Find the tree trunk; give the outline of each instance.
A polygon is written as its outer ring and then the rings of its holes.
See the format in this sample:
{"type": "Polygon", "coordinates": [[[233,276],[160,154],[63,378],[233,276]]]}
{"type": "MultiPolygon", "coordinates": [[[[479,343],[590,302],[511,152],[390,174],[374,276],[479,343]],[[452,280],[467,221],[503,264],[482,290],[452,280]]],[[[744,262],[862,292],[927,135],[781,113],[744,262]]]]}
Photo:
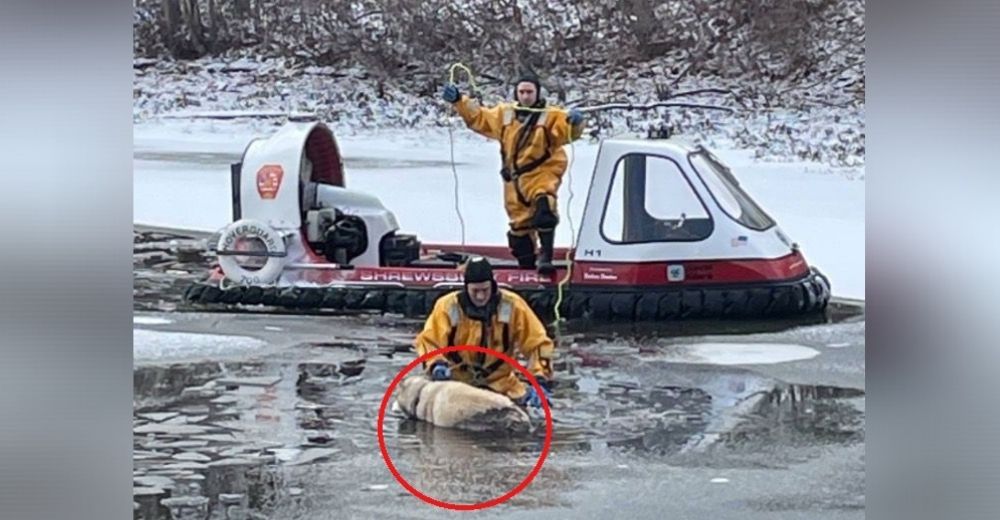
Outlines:
{"type": "Polygon", "coordinates": [[[219,24],[221,19],[217,11],[217,6],[215,0],[207,0],[208,21],[209,25],[206,37],[206,42],[209,50],[213,52],[216,50],[219,31],[219,24]]]}
{"type": "Polygon", "coordinates": [[[262,38],[263,44],[265,48],[265,52],[267,52],[266,48],[269,44],[270,40],[266,25],[263,22],[261,14],[261,0],[254,0],[254,33],[258,38],[262,38]]]}
{"type": "Polygon", "coordinates": [[[196,53],[200,56],[205,54],[207,50],[205,46],[205,33],[203,24],[201,20],[199,5],[199,0],[187,0],[188,8],[188,26],[192,44],[196,53]]]}
{"type": "Polygon", "coordinates": [[[175,54],[178,47],[179,25],[181,20],[180,7],[177,0],[162,0],[163,17],[162,32],[163,43],[170,50],[172,54],[175,54]]]}
{"type": "Polygon", "coordinates": [[[638,54],[646,59],[654,57],[657,53],[657,49],[650,45],[656,39],[657,23],[654,13],[654,6],[651,0],[630,0],[624,3],[624,11],[627,16],[628,26],[638,45],[638,54]]]}

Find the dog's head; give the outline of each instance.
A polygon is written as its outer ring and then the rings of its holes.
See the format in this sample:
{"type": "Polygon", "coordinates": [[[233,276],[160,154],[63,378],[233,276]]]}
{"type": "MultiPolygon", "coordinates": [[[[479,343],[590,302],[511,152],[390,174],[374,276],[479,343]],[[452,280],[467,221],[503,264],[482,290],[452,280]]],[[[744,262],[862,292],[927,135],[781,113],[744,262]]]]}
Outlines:
{"type": "Polygon", "coordinates": [[[399,385],[393,405],[393,411],[401,412],[410,417],[416,417],[416,409],[419,402],[421,392],[426,385],[432,381],[425,375],[421,374],[405,378],[399,385]]]}

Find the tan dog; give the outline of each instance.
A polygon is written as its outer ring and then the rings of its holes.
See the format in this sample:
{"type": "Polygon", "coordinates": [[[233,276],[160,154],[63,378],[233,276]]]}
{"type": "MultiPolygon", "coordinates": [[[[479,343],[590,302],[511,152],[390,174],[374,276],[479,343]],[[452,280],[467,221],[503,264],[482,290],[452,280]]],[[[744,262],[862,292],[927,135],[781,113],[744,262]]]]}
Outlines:
{"type": "Polygon", "coordinates": [[[393,408],[412,418],[430,423],[440,427],[476,431],[490,431],[527,432],[530,428],[530,419],[526,412],[517,406],[506,396],[460,382],[452,381],[432,381],[425,375],[417,375],[404,379],[397,390],[393,408]]]}

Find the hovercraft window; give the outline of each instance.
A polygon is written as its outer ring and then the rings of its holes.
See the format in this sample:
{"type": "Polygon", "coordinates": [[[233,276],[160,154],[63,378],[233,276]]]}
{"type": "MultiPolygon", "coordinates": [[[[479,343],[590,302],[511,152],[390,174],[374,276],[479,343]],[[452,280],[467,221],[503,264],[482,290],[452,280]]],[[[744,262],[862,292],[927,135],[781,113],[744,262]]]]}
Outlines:
{"type": "Polygon", "coordinates": [[[601,229],[604,238],[611,243],[633,243],[675,241],[698,241],[706,239],[712,233],[713,223],[709,212],[680,166],[668,158],[642,154],[627,154],[617,161],[605,207],[601,229]]]}
{"type": "Polygon", "coordinates": [[[731,218],[746,227],[754,230],[763,231],[775,225],[774,221],[743,191],[738,182],[727,167],[703,147],[688,156],[692,166],[716,201],[719,207],[731,218]]]}

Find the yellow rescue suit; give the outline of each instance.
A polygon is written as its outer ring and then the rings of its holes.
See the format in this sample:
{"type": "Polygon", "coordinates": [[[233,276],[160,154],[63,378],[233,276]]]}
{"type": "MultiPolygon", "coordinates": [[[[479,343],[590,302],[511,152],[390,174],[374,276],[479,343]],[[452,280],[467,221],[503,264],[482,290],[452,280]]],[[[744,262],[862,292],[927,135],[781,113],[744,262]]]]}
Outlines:
{"type": "MultiPolygon", "coordinates": [[[[515,359],[519,353],[528,360],[526,367],[532,375],[552,380],[551,362],[554,352],[554,342],[548,337],[544,326],[524,299],[512,292],[501,289],[496,311],[488,322],[472,319],[465,314],[459,301],[460,290],[443,296],[437,301],[421,332],[415,340],[415,347],[419,356],[449,346],[481,346],[500,351],[515,359]]],[[[426,370],[439,361],[447,361],[451,366],[453,379],[489,389],[506,395],[516,401],[525,395],[528,387],[516,376],[519,372],[509,364],[494,356],[468,351],[434,355],[423,363],[426,370]]]]}
{"type": "Polygon", "coordinates": [[[476,100],[463,95],[454,105],[457,111],[471,130],[500,142],[504,183],[504,206],[509,218],[512,235],[526,235],[534,231],[533,221],[536,199],[543,196],[549,198],[549,206],[553,212],[557,211],[556,197],[568,162],[563,146],[580,137],[583,132],[583,123],[576,126],[570,125],[564,112],[557,107],[547,107],[544,112],[528,113],[523,122],[516,115],[517,104],[501,104],[491,108],[481,107],[476,100]]]}

